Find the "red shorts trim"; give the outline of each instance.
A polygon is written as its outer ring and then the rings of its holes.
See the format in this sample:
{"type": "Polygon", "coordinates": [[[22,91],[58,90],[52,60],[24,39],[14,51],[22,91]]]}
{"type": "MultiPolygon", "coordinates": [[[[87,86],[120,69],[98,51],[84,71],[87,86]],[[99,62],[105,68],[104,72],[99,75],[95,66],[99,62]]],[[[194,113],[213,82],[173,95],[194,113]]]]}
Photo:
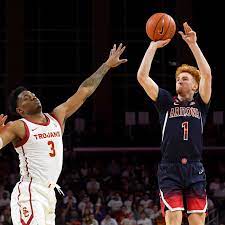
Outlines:
{"type": "Polygon", "coordinates": [[[206,194],[203,196],[194,196],[192,195],[191,197],[187,196],[183,196],[183,195],[182,191],[177,191],[173,193],[165,194],[160,190],[160,203],[161,207],[162,215],[165,216],[165,212],[166,210],[175,211],[181,210],[182,212],[185,208],[187,211],[187,213],[201,213],[206,212],[207,208],[207,198],[206,194]],[[187,198],[186,199],[186,204],[184,207],[183,197],[187,198]]]}
{"type": "Polygon", "coordinates": [[[207,211],[207,205],[208,207],[207,201],[207,197],[206,195],[202,197],[188,198],[187,201],[187,213],[203,213],[207,211]]]}

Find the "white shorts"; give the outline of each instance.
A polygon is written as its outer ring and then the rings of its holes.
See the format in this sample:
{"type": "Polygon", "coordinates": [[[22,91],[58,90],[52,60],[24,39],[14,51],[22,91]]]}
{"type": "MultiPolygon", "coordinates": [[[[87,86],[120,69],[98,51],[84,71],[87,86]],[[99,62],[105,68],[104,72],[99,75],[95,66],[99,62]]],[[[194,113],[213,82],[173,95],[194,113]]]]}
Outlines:
{"type": "Polygon", "coordinates": [[[16,184],[13,190],[11,197],[11,214],[13,225],[55,225],[55,214],[56,198],[54,189],[46,187],[40,184],[35,183],[31,181],[30,182],[26,181],[21,181],[16,184]]]}

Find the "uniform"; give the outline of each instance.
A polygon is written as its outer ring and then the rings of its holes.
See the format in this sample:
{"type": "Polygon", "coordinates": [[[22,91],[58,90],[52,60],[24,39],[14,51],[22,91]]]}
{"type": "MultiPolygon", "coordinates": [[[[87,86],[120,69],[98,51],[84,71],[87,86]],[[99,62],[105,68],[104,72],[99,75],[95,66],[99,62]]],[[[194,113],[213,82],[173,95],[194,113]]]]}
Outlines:
{"type": "Polygon", "coordinates": [[[195,95],[192,101],[179,101],[178,97],[174,97],[167,91],[160,88],[157,100],[156,100],[155,105],[158,111],[162,132],[161,152],[162,158],[158,168],[158,181],[160,192],[160,198],[162,211],[163,215],[166,209],[173,211],[186,209],[188,213],[197,213],[206,212],[207,208],[206,183],[206,177],[204,168],[201,162],[202,158],[202,152],[203,146],[202,141],[203,127],[205,123],[209,105],[203,102],[199,94],[195,95]]]}
{"type": "Polygon", "coordinates": [[[24,118],[20,119],[24,123],[26,134],[23,140],[14,147],[19,156],[21,178],[14,188],[11,197],[11,212],[13,223],[15,225],[55,225],[55,210],[56,200],[54,188],[59,186],[56,184],[62,169],[63,155],[62,131],[59,123],[51,114],[45,114],[47,122],[43,124],[39,124],[31,122],[24,118]]]}

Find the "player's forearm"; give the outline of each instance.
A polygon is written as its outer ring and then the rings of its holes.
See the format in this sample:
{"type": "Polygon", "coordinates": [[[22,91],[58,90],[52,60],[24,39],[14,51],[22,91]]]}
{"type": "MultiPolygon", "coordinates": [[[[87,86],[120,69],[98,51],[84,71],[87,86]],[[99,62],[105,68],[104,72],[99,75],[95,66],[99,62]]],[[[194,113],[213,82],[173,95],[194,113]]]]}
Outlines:
{"type": "Polygon", "coordinates": [[[211,69],[207,61],[202,52],[197,43],[190,45],[189,46],[194,56],[197,63],[199,69],[201,73],[201,76],[205,76],[205,78],[211,78],[211,69]]]}
{"type": "Polygon", "coordinates": [[[85,87],[87,89],[88,89],[87,97],[88,97],[94,92],[101,82],[103,78],[109,70],[110,69],[110,65],[109,67],[106,63],[103,63],[95,73],[90,76],[90,77],[83,81],[81,85],[80,84],[80,88],[85,87]]]}
{"type": "Polygon", "coordinates": [[[1,133],[0,138],[0,150],[5,147],[8,143],[10,143],[11,140],[7,140],[9,139],[7,135],[2,135],[1,133]]]}
{"type": "Polygon", "coordinates": [[[14,133],[14,129],[16,122],[12,123],[14,122],[11,122],[11,121],[7,123],[4,127],[0,127],[0,149],[4,147],[8,144],[14,140],[15,140],[16,136],[15,131],[14,133]]]}
{"type": "Polygon", "coordinates": [[[150,45],[145,54],[142,61],[137,74],[137,77],[139,81],[142,79],[149,77],[149,74],[151,67],[154,56],[157,49],[158,48],[153,47],[150,43],[150,45]]]}

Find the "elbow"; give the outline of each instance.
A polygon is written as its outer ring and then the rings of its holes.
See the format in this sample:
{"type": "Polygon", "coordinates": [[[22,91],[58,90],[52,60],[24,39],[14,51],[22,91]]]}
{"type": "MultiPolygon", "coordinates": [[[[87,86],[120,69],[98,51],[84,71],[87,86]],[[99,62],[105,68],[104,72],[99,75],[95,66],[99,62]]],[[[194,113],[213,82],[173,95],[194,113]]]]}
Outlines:
{"type": "Polygon", "coordinates": [[[211,68],[207,74],[207,78],[210,80],[212,80],[211,68]]]}
{"type": "Polygon", "coordinates": [[[211,80],[212,78],[211,72],[211,68],[208,66],[209,67],[205,70],[204,74],[206,79],[211,80]]]}
{"type": "Polygon", "coordinates": [[[205,74],[205,80],[207,80],[209,82],[213,81],[212,80],[211,70],[210,70],[206,73],[205,74]]]}
{"type": "Polygon", "coordinates": [[[144,83],[145,78],[144,80],[144,74],[138,71],[137,75],[137,79],[140,84],[144,83]]]}
{"type": "Polygon", "coordinates": [[[201,75],[200,77],[201,81],[203,78],[204,81],[211,82],[212,81],[212,77],[211,70],[210,68],[205,71],[203,71],[199,74],[201,75]]]}
{"type": "Polygon", "coordinates": [[[93,88],[80,86],[78,90],[78,91],[80,95],[83,99],[87,99],[94,91],[93,88]]]}

